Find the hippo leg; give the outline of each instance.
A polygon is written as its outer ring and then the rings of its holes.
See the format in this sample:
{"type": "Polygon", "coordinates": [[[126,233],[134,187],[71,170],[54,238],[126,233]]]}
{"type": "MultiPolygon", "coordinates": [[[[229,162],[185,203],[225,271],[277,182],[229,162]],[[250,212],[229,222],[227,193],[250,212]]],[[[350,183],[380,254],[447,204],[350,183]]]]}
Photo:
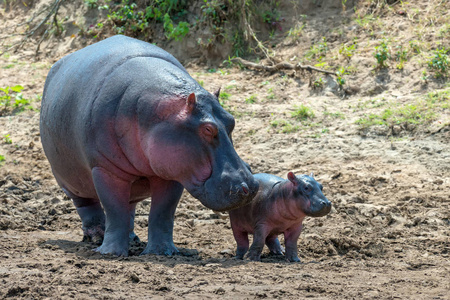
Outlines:
{"type": "Polygon", "coordinates": [[[297,242],[300,235],[302,228],[301,224],[287,229],[284,233],[286,250],[285,257],[287,261],[292,262],[300,262],[300,260],[298,257],[298,253],[297,242]]]}
{"type": "Polygon", "coordinates": [[[139,237],[135,234],[134,229],[135,212],[136,204],[138,203],[134,203],[130,204],[131,213],[130,216],[130,224],[129,241],[131,242],[135,242],[139,243],[140,241],[139,237]]]}
{"type": "Polygon", "coordinates": [[[180,253],[173,243],[173,231],[175,210],[180,199],[184,188],[180,183],[173,181],[168,181],[157,178],[151,178],[150,183],[152,194],[151,207],[149,216],[148,235],[148,243],[142,254],[172,255],[180,253]]]}
{"type": "Polygon", "coordinates": [[[280,243],[277,235],[269,235],[266,239],[266,241],[265,242],[269,249],[271,254],[278,255],[282,255],[284,254],[284,250],[280,243]]]}
{"type": "Polygon", "coordinates": [[[105,215],[99,200],[85,198],[73,197],[72,200],[82,221],[83,237],[83,242],[92,242],[100,245],[103,240],[105,228],[105,215]]]}
{"type": "Polygon", "coordinates": [[[251,246],[247,255],[248,258],[253,261],[260,261],[261,259],[261,254],[264,247],[265,241],[268,234],[267,231],[267,226],[261,225],[257,226],[256,227],[254,233],[253,242],[251,246]]]}
{"type": "Polygon", "coordinates": [[[243,259],[245,255],[249,248],[249,244],[248,233],[244,231],[241,231],[237,229],[233,228],[233,234],[235,239],[237,243],[236,258],[239,259],[243,259]]]}
{"type": "Polygon", "coordinates": [[[129,238],[131,232],[130,228],[133,205],[129,204],[130,198],[131,185],[129,182],[119,178],[100,167],[95,167],[92,171],[93,180],[97,194],[100,199],[106,215],[106,226],[104,238],[102,245],[95,250],[103,254],[113,254],[119,256],[128,256],[129,238]]]}

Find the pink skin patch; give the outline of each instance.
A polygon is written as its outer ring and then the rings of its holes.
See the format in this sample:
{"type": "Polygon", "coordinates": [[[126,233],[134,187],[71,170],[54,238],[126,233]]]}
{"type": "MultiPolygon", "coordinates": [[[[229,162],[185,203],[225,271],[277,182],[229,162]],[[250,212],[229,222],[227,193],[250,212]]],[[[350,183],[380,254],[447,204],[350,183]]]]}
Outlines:
{"type": "Polygon", "coordinates": [[[191,93],[187,98],[183,98],[181,95],[180,98],[176,98],[168,99],[164,101],[159,101],[156,111],[157,116],[162,120],[165,120],[171,117],[175,117],[175,121],[176,120],[182,121],[187,119],[195,106],[196,102],[196,97],[194,93],[191,93]]]}
{"type": "Polygon", "coordinates": [[[199,157],[192,145],[185,143],[174,144],[170,145],[159,142],[151,141],[147,151],[151,154],[150,166],[157,176],[167,180],[176,180],[183,184],[196,185],[200,185],[204,182],[211,176],[212,170],[211,163],[205,152],[199,159],[199,157]]]}

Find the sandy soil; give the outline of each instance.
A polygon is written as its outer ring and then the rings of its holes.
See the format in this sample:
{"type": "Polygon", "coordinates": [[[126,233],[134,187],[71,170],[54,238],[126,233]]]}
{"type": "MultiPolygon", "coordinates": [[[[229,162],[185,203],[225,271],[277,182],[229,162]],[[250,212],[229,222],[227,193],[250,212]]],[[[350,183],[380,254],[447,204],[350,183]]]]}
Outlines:
{"type": "MultiPolygon", "coordinates": [[[[227,216],[215,214],[185,192],[176,213],[174,241],[185,255],[172,257],[139,256],[147,237],[147,217],[151,201],[146,199],[137,206],[136,232],[143,242],[132,245],[129,258],[119,258],[99,255],[91,250],[97,246],[82,242],[81,222],[72,203],[57,186],[41,146],[39,136],[39,111],[30,111],[0,117],[0,136],[10,134],[11,144],[0,142],[0,153],[6,157],[0,168],[0,297],[36,299],[48,298],[151,299],[248,299],[265,298],[296,299],[303,298],[328,299],[449,299],[450,245],[450,128],[441,126],[449,119],[449,110],[441,112],[441,118],[424,128],[386,128],[378,127],[362,130],[354,122],[366,112],[375,108],[360,103],[372,103],[373,96],[362,93],[342,99],[331,92],[310,90],[306,79],[293,74],[267,74],[236,68],[216,70],[193,64],[187,64],[188,71],[210,91],[220,87],[232,96],[223,105],[235,115],[237,123],[233,138],[237,151],[251,166],[254,172],[264,172],[286,177],[287,172],[292,171],[303,174],[313,172],[324,187],[324,193],[333,203],[332,212],[324,218],[307,219],[298,244],[301,263],[288,263],[281,257],[269,256],[266,248],[261,263],[233,259],[235,244],[227,216]],[[311,107],[316,115],[312,121],[297,123],[301,130],[284,134],[271,125],[271,121],[283,119],[292,120],[290,113],[299,103],[311,107]],[[244,102],[252,95],[256,96],[256,103],[244,102]],[[340,113],[337,118],[326,112],[340,113]]],[[[42,93],[46,74],[56,57],[41,59],[37,62],[19,53],[1,57],[0,86],[24,85],[27,97],[42,93]]],[[[408,102],[421,96],[429,91],[415,91],[407,87],[400,89],[393,83],[407,81],[404,74],[390,72],[391,81],[378,96],[388,101],[408,102]]]]}

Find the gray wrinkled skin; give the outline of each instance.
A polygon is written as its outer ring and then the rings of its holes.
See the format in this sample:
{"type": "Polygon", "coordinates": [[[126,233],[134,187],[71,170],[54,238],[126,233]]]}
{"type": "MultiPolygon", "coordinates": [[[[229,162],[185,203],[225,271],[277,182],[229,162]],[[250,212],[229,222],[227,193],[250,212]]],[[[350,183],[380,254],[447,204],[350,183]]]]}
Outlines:
{"type": "Polygon", "coordinates": [[[203,89],[174,57],[156,46],[124,36],[114,36],[75,52],[59,60],[50,70],[45,85],[41,109],[40,128],[43,147],[57,182],[68,196],[72,199],[82,220],[85,241],[103,242],[97,250],[103,254],[109,253],[121,256],[128,256],[129,239],[138,239],[133,231],[136,203],[148,197],[152,198],[149,220],[148,243],[143,253],[152,253],[170,255],[179,253],[173,243],[173,226],[175,210],[184,187],[207,207],[216,210],[229,210],[248,203],[258,191],[258,183],[252,176],[248,167],[237,154],[232,144],[231,137],[235,122],[233,117],[220,106],[216,96],[203,89]]]}

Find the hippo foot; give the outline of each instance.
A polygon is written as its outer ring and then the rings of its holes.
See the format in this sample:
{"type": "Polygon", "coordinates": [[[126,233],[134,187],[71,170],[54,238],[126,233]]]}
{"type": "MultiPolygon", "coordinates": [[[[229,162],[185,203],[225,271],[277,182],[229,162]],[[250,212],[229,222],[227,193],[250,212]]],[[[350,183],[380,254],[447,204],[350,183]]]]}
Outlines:
{"type": "Polygon", "coordinates": [[[115,255],[121,257],[119,256],[127,257],[128,255],[128,247],[126,248],[120,246],[116,244],[112,244],[106,245],[105,244],[104,242],[101,246],[93,250],[100,253],[101,254],[110,254],[115,255]]]}
{"type": "Polygon", "coordinates": [[[235,258],[241,260],[245,259],[244,258],[244,254],[236,254],[235,258]]]}
{"type": "Polygon", "coordinates": [[[289,256],[286,256],[285,258],[287,262],[301,262],[297,255],[293,255],[289,256]]]}
{"type": "Polygon", "coordinates": [[[284,249],[281,247],[282,248],[270,250],[269,255],[272,256],[277,256],[284,255],[285,253],[284,249]]]}
{"type": "Polygon", "coordinates": [[[153,245],[147,244],[147,246],[144,250],[140,255],[152,254],[169,256],[178,255],[180,254],[180,251],[175,247],[173,243],[172,243],[168,245],[167,244],[153,245]]]}
{"type": "Polygon", "coordinates": [[[129,238],[130,244],[133,243],[139,244],[141,242],[138,236],[133,232],[132,231],[129,235],[129,238]]]}
{"type": "Polygon", "coordinates": [[[247,256],[247,258],[251,260],[252,261],[261,261],[261,254],[259,253],[249,252],[247,256]]]}
{"type": "Polygon", "coordinates": [[[103,241],[104,235],[104,227],[100,225],[98,225],[85,229],[83,229],[83,238],[82,242],[91,242],[98,245],[101,245],[103,241]]]}

